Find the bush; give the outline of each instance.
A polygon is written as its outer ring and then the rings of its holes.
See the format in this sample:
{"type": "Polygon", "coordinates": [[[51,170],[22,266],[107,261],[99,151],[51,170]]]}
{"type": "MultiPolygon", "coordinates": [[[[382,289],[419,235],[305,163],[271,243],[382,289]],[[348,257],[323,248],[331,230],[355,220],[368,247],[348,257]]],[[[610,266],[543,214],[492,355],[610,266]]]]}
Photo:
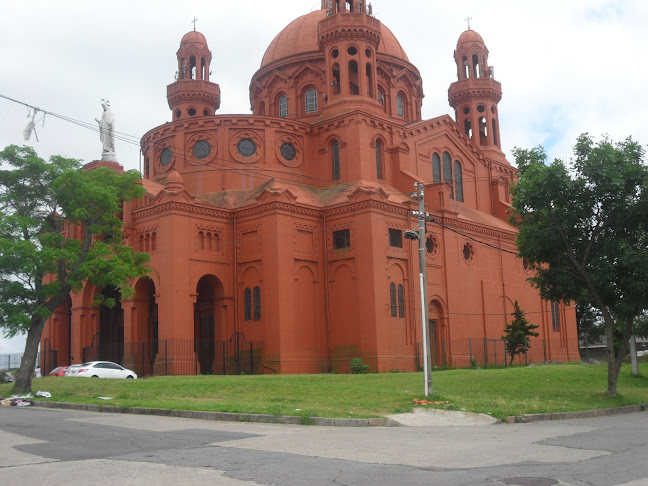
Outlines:
{"type": "Polygon", "coordinates": [[[351,369],[352,374],[365,374],[369,372],[369,365],[363,363],[362,359],[360,358],[353,358],[351,361],[350,369],[351,369]]]}

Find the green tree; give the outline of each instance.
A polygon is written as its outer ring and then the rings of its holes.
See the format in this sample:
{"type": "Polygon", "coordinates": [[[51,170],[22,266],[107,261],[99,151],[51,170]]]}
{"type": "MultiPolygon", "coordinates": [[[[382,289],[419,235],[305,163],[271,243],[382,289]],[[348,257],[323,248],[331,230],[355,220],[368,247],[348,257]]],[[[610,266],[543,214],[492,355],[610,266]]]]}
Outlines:
{"type": "Polygon", "coordinates": [[[513,320],[509,323],[507,323],[502,338],[505,342],[506,349],[510,357],[510,364],[513,364],[514,359],[517,355],[525,352],[530,346],[530,337],[538,337],[540,333],[533,331],[540,326],[528,322],[522,309],[521,309],[517,300],[515,300],[514,305],[513,320]]]}
{"type": "Polygon", "coordinates": [[[39,343],[46,320],[73,292],[81,289],[86,280],[102,287],[113,285],[121,289],[126,296],[134,291],[128,284],[129,280],[146,274],[148,256],[123,245],[122,223],[119,217],[123,201],[143,196],[144,190],[138,182],[141,177],[137,171],[129,171],[120,175],[109,169],[82,170],[78,161],[57,156],[52,157],[49,163],[38,157],[32,148],[11,146],[0,152],[0,241],[0,327],[7,336],[27,333],[25,350],[14,388],[16,393],[29,392],[39,343]],[[67,239],[62,235],[67,225],[78,225],[81,229],[81,239],[67,239]]]}
{"type": "Polygon", "coordinates": [[[585,300],[575,302],[576,320],[579,340],[583,342],[586,346],[592,343],[598,343],[603,335],[605,334],[605,327],[604,327],[600,311],[585,300]]]}
{"type": "Polygon", "coordinates": [[[530,262],[535,273],[530,279],[546,300],[587,301],[600,310],[605,326],[608,363],[608,395],[616,396],[618,375],[632,332],[634,318],[644,310],[647,304],[645,296],[648,292],[648,168],[644,164],[644,149],[630,138],[617,143],[604,136],[597,144],[588,134],[579,136],[574,149],[574,158],[568,167],[560,158],[547,165],[545,151],[540,147],[529,150],[515,149],[514,153],[519,170],[519,181],[512,187],[513,207],[511,221],[519,230],[516,241],[519,254],[530,262]],[[614,347],[614,335],[617,324],[622,333],[619,350],[614,347]]]}

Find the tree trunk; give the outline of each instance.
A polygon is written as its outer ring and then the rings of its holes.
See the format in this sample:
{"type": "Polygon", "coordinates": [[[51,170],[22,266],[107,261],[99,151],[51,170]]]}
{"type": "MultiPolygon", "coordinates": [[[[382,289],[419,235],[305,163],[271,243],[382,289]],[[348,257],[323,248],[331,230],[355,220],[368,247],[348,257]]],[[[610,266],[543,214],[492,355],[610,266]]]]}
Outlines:
{"type": "Polygon", "coordinates": [[[20,367],[17,373],[14,388],[14,394],[25,394],[31,392],[32,379],[36,364],[36,360],[38,352],[38,348],[44,327],[45,323],[45,319],[40,316],[36,315],[32,317],[32,322],[27,334],[26,344],[20,367]]]}

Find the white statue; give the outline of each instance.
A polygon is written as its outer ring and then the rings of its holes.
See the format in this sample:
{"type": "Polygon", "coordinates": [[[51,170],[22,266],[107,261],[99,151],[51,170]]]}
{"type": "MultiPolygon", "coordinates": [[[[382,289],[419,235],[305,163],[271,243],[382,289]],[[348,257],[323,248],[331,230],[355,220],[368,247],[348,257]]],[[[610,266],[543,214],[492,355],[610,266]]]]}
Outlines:
{"type": "Polygon", "coordinates": [[[99,126],[100,139],[103,145],[102,157],[101,161],[116,161],[115,155],[114,136],[114,131],[115,123],[114,116],[111,110],[109,101],[101,99],[101,105],[103,109],[101,120],[95,118],[99,126]]]}

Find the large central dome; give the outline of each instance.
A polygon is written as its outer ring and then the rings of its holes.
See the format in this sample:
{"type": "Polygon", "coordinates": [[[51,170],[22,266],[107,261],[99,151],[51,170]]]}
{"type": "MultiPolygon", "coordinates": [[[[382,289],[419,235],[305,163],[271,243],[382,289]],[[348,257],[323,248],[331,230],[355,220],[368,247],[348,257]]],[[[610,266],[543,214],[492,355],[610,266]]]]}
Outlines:
{"type": "MultiPolygon", "coordinates": [[[[287,59],[303,54],[315,52],[319,52],[318,40],[318,23],[326,18],[326,10],[317,10],[298,18],[293,21],[276,36],[267,49],[261,63],[261,69],[277,61],[287,59]]],[[[383,23],[381,29],[382,40],[378,48],[378,54],[386,54],[409,62],[407,55],[394,35],[383,23]]]]}

